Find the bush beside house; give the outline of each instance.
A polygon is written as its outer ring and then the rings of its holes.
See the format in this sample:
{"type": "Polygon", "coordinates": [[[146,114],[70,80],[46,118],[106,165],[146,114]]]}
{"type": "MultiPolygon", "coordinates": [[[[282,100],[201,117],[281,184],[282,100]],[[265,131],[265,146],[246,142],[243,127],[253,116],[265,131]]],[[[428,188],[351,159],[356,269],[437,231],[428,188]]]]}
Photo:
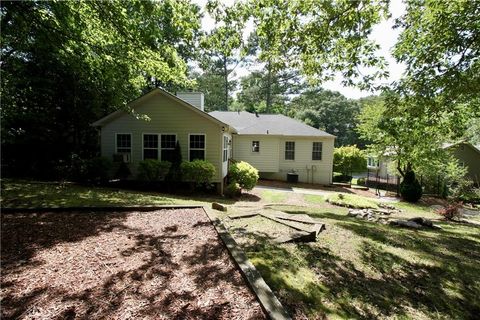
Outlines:
{"type": "Polygon", "coordinates": [[[229,171],[230,184],[227,188],[229,191],[235,193],[235,190],[239,187],[241,192],[241,189],[250,190],[254,188],[257,183],[259,178],[258,170],[247,162],[241,161],[234,164],[230,166],[229,171]]]}

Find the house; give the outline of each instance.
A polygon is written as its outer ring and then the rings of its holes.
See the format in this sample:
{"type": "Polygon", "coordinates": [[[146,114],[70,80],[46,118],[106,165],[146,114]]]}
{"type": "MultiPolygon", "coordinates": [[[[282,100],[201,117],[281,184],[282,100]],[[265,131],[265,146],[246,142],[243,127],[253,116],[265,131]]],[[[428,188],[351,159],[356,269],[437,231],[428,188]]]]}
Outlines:
{"type": "Polygon", "coordinates": [[[205,159],[216,167],[216,174],[212,182],[217,184],[218,190],[222,192],[230,158],[249,162],[259,170],[262,177],[285,180],[288,172],[296,172],[299,176],[299,181],[326,184],[331,183],[333,163],[333,150],[334,136],[306,125],[293,119],[279,115],[257,115],[246,112],[204,112],[204,97],[202,93],[194,92],[185,92],[174,95],[160,88],[156,88],[127,104],[133,112],[118,110],[91,124],[100,129],[101,156],[112,158],[120,156],[129,166],[135,176],[138,163],[145,159],[153,159],[168,160],[172,157],[177,140],[181,148],[183,160],[205,159]],[[143,115],[147,116],[148,120],[144,119],[143,115]]]}
{"type": "Polygon", "coordinates": [[[480,184],[480,145],[476,146],[470,143],[463,141],[464,142],[452,143],[445,143],[442,147],[452,153],[456,159],[458,159],[460,165],[467,168],[468,172],[467,174],[477,185],[480,184]]]}
{"type": "MultiPolygon", "coordinates": [[[[452,143],[444,143],[441,147],[445,150],[452,153],[455,158],[457,159],[460,166],[467,167],[467,174],[477,185],[480,181],[480,146],[476,146],[463,140],[462,142],[452,143]]],[[[390,159],[391,154],[386,154],[380,157],[369,156],[367,160],[367,167],[370,172],[374,172],[379,178],[384,179],[388,176],[392,176],[397,174],[395,165],[390,159]]]]}
{"type": "Polygon", "coordinates": [[[246,161],[258,169],[261,178],[280,180],[286,180],[288,173],[296,173],[300,182],[323,184],[332,184],[334,140],[335,136],[314,128],[294,119],[278,114],[256,114],[243,111],[235,112],[213,111],[211,115],[234,128],[233,139],[233,159],[246,161]]]}

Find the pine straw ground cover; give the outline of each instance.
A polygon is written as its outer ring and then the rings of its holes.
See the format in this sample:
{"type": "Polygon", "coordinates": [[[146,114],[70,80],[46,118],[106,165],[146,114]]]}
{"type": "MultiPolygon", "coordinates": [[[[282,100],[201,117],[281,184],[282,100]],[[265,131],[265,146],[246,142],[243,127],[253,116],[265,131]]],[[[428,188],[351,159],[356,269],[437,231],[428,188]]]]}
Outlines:
{"type": "Polygon", "coordinates": [[[232,261],[205,213],[198,209],[122,213],[91,212],[20,214],[2,214],[1,255],[2,270],[1,289],[1,318],[42,319],[46,318],[71,319],[77,318],[88,319],[101,318],[130,319],[134,318],[149,319],[265,319],[261,308],[232,261]]]}

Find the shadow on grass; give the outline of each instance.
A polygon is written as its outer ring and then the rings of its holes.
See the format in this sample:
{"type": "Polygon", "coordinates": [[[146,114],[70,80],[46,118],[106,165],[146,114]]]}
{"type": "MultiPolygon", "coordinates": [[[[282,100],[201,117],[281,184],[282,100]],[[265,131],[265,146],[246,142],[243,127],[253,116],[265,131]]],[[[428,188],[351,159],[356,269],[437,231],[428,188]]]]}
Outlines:
{"type": "MultiPolygon", "coordinates": [[[[362,267],[335,254],[320,243],[310,244],[275,245],[258,236],[255,244],[244,246],[249,256],[281,300],[295,316],[325,317],[333,314],[345,318],[380,319],[387,317],[415,317],[417,312],[428,317],[442,317],[460,319],[475,319],[480,313],[480,283],[477,278],[480,273],[480,243],[460,233],[447,230],[435,231],[417,231],[395,228],[365,221],[329,212],[320,212],[313,214],[307,210],[282,210],[288,213],[299,214],[308,214],[316,218],[330,219],[337,227],[351,232],[361,239],[358,249],[362,267]],[[389,249],[404,249],[415,256],[393,254],[389,249]],[[422,262],[413,257],[419,257],[431,263],[422,262]],[[374,270],[375,276],[368,272],[369,268],[374,270]]],[[[473,234],[479,229],[464,227],[461,231],[473,234]]],[[[347,242],[338,246],[350,246],[347,242]]]]}

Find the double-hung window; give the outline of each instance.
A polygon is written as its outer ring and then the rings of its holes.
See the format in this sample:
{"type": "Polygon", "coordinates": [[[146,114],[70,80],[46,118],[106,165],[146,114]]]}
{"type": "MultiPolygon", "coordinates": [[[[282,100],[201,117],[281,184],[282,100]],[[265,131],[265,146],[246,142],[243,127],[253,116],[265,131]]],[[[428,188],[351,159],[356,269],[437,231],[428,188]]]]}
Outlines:
{"type": "Polygon", "coordinates": [[[258,153],[260,150],[260,142],[258,141],[252,141],[252,152],[254,152],[258,153]]]}
{"type": "Polygon", "coordinates": [[[153,159],[158,160],[158,134],[144,134],[143,137],[143,158],[144,160],[149,159],[153,159]]]}
{"type": "Polygon", "coordinates": [[[229,138],[227,136],[223,136],[223,162],[226,162],[228,159],[228,148],[229,138]]]}
{"type": "Polygon", "coordinates": [[[286,141],[285,144],[285,160],[295,160],[295,142],[291,141],[286,141]]]}
{"type": "Polygon", "coordinates": [[[123,161],[126,162],[130,162],[131,158],[131,134],[116,134],[116,153],[122,155],[123,157],[123,161]]]}
{"type": "Polygon", "coordinates": [[[313,142],[312,151],[312,160],[322,160],[322,142],[313,142]]]}
{"type": "Polygon", "coordinates": [[[190,134],[189,137],[189,161],[192,161],[197,159],[201,160],[205,160],[205,135],[203,134],[190,134]]]}
{"type": "Polygon", "coordinates": [[[161,159],[162,161],[166,161],[173,162],[175,155],[176,139],[176,135],[174,134],[162,134],[161,137],[161,159]]]}

